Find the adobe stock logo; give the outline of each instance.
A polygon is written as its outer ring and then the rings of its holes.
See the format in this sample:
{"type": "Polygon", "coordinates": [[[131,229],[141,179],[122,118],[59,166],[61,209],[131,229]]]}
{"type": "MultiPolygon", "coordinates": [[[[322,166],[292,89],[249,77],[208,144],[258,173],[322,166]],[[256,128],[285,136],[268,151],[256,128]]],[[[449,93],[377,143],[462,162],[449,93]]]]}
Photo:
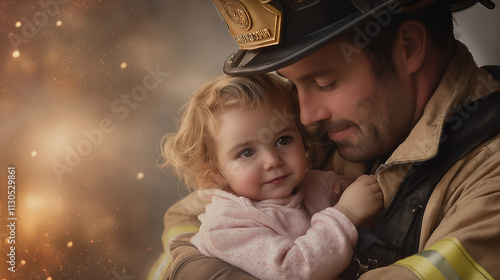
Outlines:
{"type": "MultiPolygon", "coordinates": [[[[80,164],[82,163],[84,157],[88,156],[93,152],[94,148],[100,145],[103,141],[105,135],[113,132],[116,128],[111,118],[106,117],[99,120],[97,127],[89,130],[81,129],[83,137],[74,147],[68,145],[64,148],[67,151],[64,164],[54,160],[51,165],[60,183],[63,181],[63,174],[70,172],[80,164]]],[[[148,66],[144,69],[149,73],[143,77],[142,84],[138,85],[131,89],[129,93],[121,94],[120,98],[116,98],[110,105],[110,110],[122,121],[126,119],[130,114],[131,110],[137,108],[140,102],[144,101],[148,97],[149,92],[157,88],[169,76],[169,72],[162,72],[157,64],[155,69],[148,66]]]]}
{"type": "Polygon", "coordinates": [[[378,12],[370,11],[370,13],[374,19],[365,23],[361,26],[357,26],[353,28],[355,34],[353,40],[354,45],[351,44],[344,41],[339,44],[339,46],[347,62],[350,63],[352,61],[351,56],[354,54],[360,54],[362,49],[368,46],[372,39],[379,35],[381,33],[382,29],[388,26],[392,19],[392,15],[400,14],[403,10],[403,8],[398,0],[394,2],[389,4],[386,8],[379,11],[378,12]]]}

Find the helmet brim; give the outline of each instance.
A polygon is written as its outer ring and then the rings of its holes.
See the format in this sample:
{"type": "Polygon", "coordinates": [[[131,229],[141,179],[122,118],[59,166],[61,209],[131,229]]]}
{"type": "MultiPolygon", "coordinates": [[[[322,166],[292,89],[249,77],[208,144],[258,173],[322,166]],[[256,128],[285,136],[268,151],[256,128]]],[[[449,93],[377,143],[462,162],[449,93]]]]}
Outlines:
{"type": "Polygon", "coordinates": [[[353,27],[371,15],[364,15],[360,11],[344,19],[294,41],[254,50],[245,50],[239,49],[235,51],[229,56],[224,65],[223,71],[227,74],[232,75],[246,75],[270,72],[274,71],[291,64],[303,58],[338,38],[353,27]]]}

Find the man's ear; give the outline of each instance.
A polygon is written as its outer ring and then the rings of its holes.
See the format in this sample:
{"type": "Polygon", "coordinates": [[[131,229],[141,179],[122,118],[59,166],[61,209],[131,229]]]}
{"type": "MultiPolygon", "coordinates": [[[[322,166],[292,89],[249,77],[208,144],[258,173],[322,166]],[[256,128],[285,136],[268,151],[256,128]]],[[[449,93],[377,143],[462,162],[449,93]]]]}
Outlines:
{"type": "Polygon", "coordinates": [[[404,71],[408,74],[412,74],[418,71],[423,65],[427,49],[427,29],[422,23],[416,20],[409,20],[402,23],[399,28],[394,45],[393,57],[396,65],[398,65],[400,69],[404,71]]]}

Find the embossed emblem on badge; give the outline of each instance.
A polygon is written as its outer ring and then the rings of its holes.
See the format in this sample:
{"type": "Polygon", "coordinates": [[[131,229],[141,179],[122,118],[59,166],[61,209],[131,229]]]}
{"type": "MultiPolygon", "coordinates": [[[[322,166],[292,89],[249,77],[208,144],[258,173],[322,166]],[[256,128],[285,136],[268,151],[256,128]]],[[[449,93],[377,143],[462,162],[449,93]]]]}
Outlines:
{"type": "Polygon", "coordinates": [[[282,12],[270,4],[271,0],[213,0],[234,39],[241,49],[250,50],[273,45],[279,44],[281,35],[282,12]]]}
{"type": "Polygon", "coordinates": [[[239,1],[233,1],[235,0],[231,1],[223,1],[224,8],[227,13],[233,22],[239,27],[245,30],[246,30],[250,29],[251,25],[251,20],[246,9],[245,8],[239,1]]]}

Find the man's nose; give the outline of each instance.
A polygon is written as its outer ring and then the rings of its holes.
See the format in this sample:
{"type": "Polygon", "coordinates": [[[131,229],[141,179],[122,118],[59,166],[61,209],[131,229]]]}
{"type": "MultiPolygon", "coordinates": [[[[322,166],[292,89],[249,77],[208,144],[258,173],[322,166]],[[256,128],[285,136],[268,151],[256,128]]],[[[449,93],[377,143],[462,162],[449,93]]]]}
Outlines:
{"type": "Polygon", "coordinates": [[[298,97],[299,97],[300,113],[300,119],[303,125],[310,125],[314,124],[319,121],[328,119],[330,118],[330,114],[325,105],[328,100],[324,97],[318,96],[318,94],[312,93],[299,92],[298,97]]]}

